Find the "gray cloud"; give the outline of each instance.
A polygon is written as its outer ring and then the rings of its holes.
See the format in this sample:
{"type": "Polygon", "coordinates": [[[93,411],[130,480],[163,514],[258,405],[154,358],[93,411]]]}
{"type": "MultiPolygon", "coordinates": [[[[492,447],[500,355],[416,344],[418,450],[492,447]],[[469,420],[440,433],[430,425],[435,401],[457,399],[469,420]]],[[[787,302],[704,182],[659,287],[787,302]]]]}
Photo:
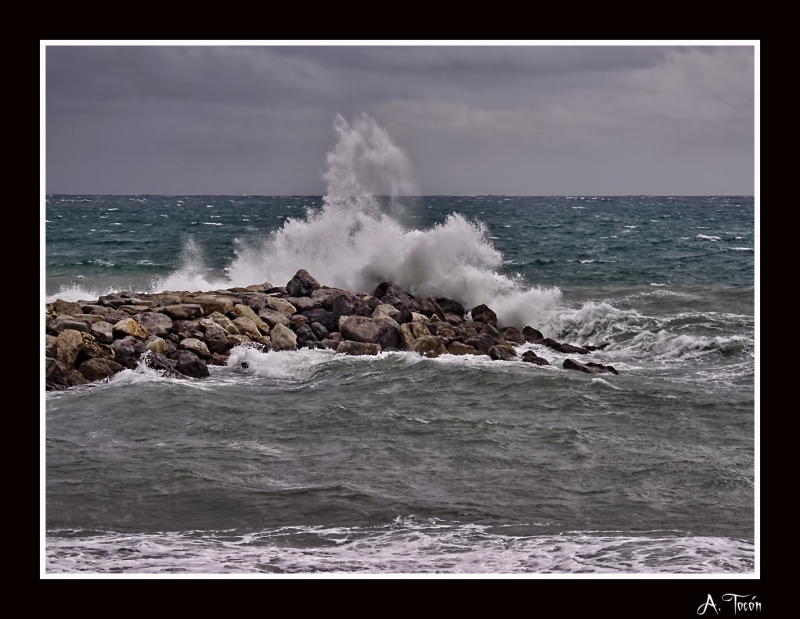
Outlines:
{"type": "Polygon", "coordinates": [[[333,121],[337,113],[350,118],[363,111],[375,118],[410,157],[421,193],[488,194],[752,193],[754,189],[754,55],[752,46],[691,47],[681,46],[263,46],[86,46],[48,46],[46,52],[46,185],[49,193],[199,193],[322,194],[325,155],[334,145],[333,121]]]}

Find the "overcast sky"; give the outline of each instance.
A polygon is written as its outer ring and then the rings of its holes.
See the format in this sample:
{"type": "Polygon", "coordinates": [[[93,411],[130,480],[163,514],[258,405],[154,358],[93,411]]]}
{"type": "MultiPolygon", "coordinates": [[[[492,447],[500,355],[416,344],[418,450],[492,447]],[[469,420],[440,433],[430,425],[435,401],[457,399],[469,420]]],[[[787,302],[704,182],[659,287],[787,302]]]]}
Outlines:
{"type": "Polygon", "coordinates": [[[305,46],[47,45],[45,51],[46,193],[121,194],[219,194],[324,195],[326,155],[335,145],[334,121],[338,113],[349,121],[364,112],[375,119],[409,158],[416,186],[420,194],[593,195],[638,194],[754,194],[754,46],[523,45],[519,46],[305,46]]]}

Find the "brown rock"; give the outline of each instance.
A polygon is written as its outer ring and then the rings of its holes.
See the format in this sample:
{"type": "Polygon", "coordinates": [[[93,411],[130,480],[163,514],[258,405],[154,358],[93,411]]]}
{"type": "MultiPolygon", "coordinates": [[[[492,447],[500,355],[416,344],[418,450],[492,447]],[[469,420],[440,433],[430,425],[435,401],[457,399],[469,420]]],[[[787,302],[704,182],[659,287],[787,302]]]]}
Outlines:
{"type": "Polygon", "coordinates": [[[128,318],[118,322],[113,325],[113,334],[115,339],[119,338],[123,338],[127,336],[132,336],[144,341],[148,336],[148,331],[146,327],[133,318],[128,318]]]}
{"type": "Polygon", "coordinates": [[[112,359],[104,358],[90,358],[79,365],[78,370],[82,376],[89,381],[95,381],[105,379],[125,369],[123,366],[112,359]]]}
{"type": "Polygon", "coordinates": [[[64,366],[65,373],[74,368],[74,363],[83,347],[83,339],[79,330],[67,329],[58,334],[56,345],[57,349],[56,359],[64,366]]]}

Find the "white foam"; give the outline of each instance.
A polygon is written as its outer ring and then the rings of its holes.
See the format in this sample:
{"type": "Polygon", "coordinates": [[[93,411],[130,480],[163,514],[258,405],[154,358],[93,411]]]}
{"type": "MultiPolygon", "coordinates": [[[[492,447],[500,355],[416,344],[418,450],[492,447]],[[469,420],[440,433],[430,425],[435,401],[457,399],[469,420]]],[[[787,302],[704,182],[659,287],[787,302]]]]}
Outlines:
{"type": "Polygon", "coordinates": [[[715,242],[721,240],[721,238],[716,236],[710,236],[708,235],[700,234],[696,236],[696,238],[701,239],[707,240],[715,242]]]}

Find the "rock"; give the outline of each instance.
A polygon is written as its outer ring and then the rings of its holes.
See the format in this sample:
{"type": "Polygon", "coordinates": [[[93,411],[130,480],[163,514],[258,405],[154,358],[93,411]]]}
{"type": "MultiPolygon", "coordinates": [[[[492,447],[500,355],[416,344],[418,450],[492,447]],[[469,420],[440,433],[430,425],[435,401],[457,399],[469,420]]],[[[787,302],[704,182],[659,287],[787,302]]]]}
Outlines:
{"type": "Polygon", "coordinates": [[[83,347],[83,339],[80,331],[72,329],[65,329],[57,336],[56,349],[57,347],[56,359],[60,362],[64,369],[65,373],[74,368],[74,364],[79,354],[83,347]]]}
{"type": "MultiPolygon", "coordinates": [[[[249,307],[242,304],[237,304],[234,306],[234,310],[241,317],[250,318],[262,335],[269,335],[270,331],[270,325],[266,322],[249,307]]],[[[275,313],[285,318],[283,314],[275,313]]],[[[271,311],[273,310],[262,310],[264,312],[271,311]]]]}
{"type": "Polygon", "coordinates": [[[516,352],[512,346],[499,344],[489,348],[488,353],[493,360],[501,360],[508,361],[517,359],[516,352]]]}
{"type": "Polygon", "coordinates": [[[79,365],[78,370],[86,380],[91,381],[106,379],[125,369],[122,365],[111,359],[105,358],[90,358],[79,365]]]}
{"type": "Polygon", "coordinates": [[[608,373],[619,374],[612,366],[606,366],[596,363],[590,362],[586,364],[580,363],[568,357],[563,363],[563,367],[566,369],[570,369],[582,371],[589,374],[608,373]]]}
{"type": "Polygon", "coordinates": [[[297,347],[297,336],[287,327],[280,324],[276,324],[271,333],[271,338],[272,348],[277,351],[286,350],[295,350],[297,347]]]}
{"type": "Polygon", "coordinates": [[[231,323],[236,327],[240,334],[245,334],[253,337],[257,337],[261,335],[261,333],[253,320],[247,317],[240,316],[231,323]]]}
{"type": "Polygon", "coordinates": [[[527,342],[531,343],[535,343],[539,342],[545,338],[541,332],[529,326],[525,326],[521,332],[525,338],[527,342]]]}
{"type": "Polygon", "coordinates": [[[448,353],[455,355],[482,355],[485,354],[471,346],[462,343],[457,341],[452,341],[447,349],[448,353]]]}
{"type": "MultiPolygon", "coordinates": [[[[266,307],[275,298],[262,293],[248,292],[250,293],[244,293],[240,295],[241,303],[249,307],[254,310],[254,312],[258,313],[266,307]]],[[[272,305],[273,309],[276,306],[272,305]]]]}
{"type": "Polygon", "coordinates": [[[330,334],[326,327],[318,322],[311,322],[309,326],[314,334],[318,341],[321,341],[328,338],[330,334]]]}
{"type": "Polygon", "coordinates": [[[56,358],[57,354],[57,337],[46,333],[45,338],[45,351],[46,357],[56,358]]]}
{"type": "Polygon", "coordinates": [[[226,366],[230,355],[228,354],[212,353],[210,364],[217,366],[226,366]]]}
{"type": "Polygon", "coordinates": [[[402,324],[399,327],[400,336],[405,348],[411,351],[414,341],[420,338],[431,336],[430,332],[427,327],[426,323],[421,321],[413,321],[411,322],[402,324]]]}
{"type": "Polygon", "coordinates": [[[431,297],[427,297],[420,301],[420,313],[429,317],[436,316],[441,320],[445,322],[445,316],[444,312],[435,299],[431,297]]]}
{"type": "Polygon", "coordinates": [[[336,352],[351,355],[378,355],[381,351],[380,345],[373,343],[358,342],[349,340],[342,340],[336,348],[336,352]]]}
{"type": "Polygon", "coordinates": [[[72,369],[67,371],[66,376],[66,382],[68,387],[76,386],[86,384],[89,382],[84,375],[80,373],[77,369],[72,369]]]}
{"type": "Polygon", "coordinates": [[[132,316],[148,311],[151,307],[144,305],[124,305],[119,308],[126,314],[132,316]]]}
{"type": "Polygon", "coordinates": [[[409,348],[412,351],[429,358],[437,357],[448,352],[441,340],[437,336],[431,335],[428,335],[415,339],[409,348]]]}
{"type": "Polygon", "coordinates": [[[215,312],[224,313],[232,310],[236,300],[231,297],[223,295],[198,295],[192,298],[193,303],[201,306],[203,315],[207,316],[215,312]]]}
{"type": "Polygon", "coordinates": [[[46,390],[62,389],[67,387],[67,369],[56,359],[50,357],[46,357],[45,362],[45,378],[46,390]]]}
{"type": "Polygon", "coordinates": [[[339,295],[334,298],[331,303],[331,312],[335,315],[337,319],[343,316],[370,316],[374,310],[365,305],[362,300],[355,295],[339,295]]]}
{"type": "Polygon", "coordinates": [[[305,324],[298,328],[296,334],[297,338],[296,343],[299,348],[306,347],[313,347],[318,341],[316,336],[309,325],[305,324]]]}
{"type": "Polygon", "coordinates": [[[95,305],[83,306],[84,313],[101,316],[103,320],[113,325],[122,320],[126,319],[130,316],[125,312],[116,309],[95,305]],[[84,311],[88,308],[89,312],[84,311]]]}
{"type": "Polygon", "coordinates": [[[268,324],[271,329],[277,324],[281,324],[284,326],[289,327],[290,323],[290,318],[285,314],[276,310],[264,309],[259,312],[258,317],[268,324]]]}
{"type": "Polygon", "coordinates": [[[136,320],[145,327],[149,335],[154,335],[159,337],[163,337],[172,330],[173,321],[166,313],[147,311],[136,315],[136,320]]]}
{"type": "Polygon", "coordinates": [[[386,317],[393,318],[401,312],[393,306],[388,304],[380,304],[374,309],[372,316],[374,318],[381,318],[386,317]]]}
{"type": "Polygon", "coordinates": [[[208,359],[211,357],[211,353],[206,344],[206,343],[195,338],[187,338],[181,341],[180,346],[180,350],[187,350],[193,353],[202,359],[208,359]]]}
{"type": "Polygon", "coordinates": [[[460,319],[465,315],[466,311],[462,304],[454,300],[444,297],[439,297],[435,299],[438,304],[445,314],[445,318],[449,312],[455,315],[460,319]]]}
{"type": "Polygon", "coordinates": [[[110,346],[114,351],[115,355],[114,360],[127,368],[131,369],[135,367],[139,359],[147,350],[144,342],[137,338],[132,336],[127,336],[121,339],[114,340],[110,346]]]}
{"type": "Polygon", "coordinates": [[[135,337],[143,341],[147,339],[148,335],[148,331],[146,327],[133,318],[128,318],[118,322],[113,325],[113,334],[115,338],[123,338],[129,336],[135,337]]]}
{"type": "Polygon", "coordinates": [[[239,335],[239,330],[234,324],[231,319],[224,315],[218,312],[214,312],[208,316],[208,318],[224,329],[228,334],[235,335],[239,335]]]}
{"type": "Polygon", "coordinates": [[[336,350],[338,346],[343,340],[340,332],[335,332],[330,334],[328,338],[321,339],[322,345],[326,348],[336,350]]]}
{"type": "Polygon", "coordinates": [[[292,315],[297,312],[297,308],[288,301],[285,300],[278,297],[269,297],[269,303],[272,305],[280,312],[287,315],[292,315]]]}
{"type": "Polygon", "coordinates": [[[465,343],[477,349],[486,354],[489,354],[489,349],[499,343],[498,339],[486,334],[478,334],[467,339],[465,343]]]}
{"type": "Polygon", "coordinates": [[[533,363],[539,365],[549,365],[549,362],[545,359],[536,355],[536,353],[531,350],[529,350],[522,354],[521,360],[525,362],[533,363]]]}
{"type": "Polygon", "coordinates": [[[165,355],[170,352],[170,343],[166,340],[160,337],[152,336],[145,341],[145,345],[148,350],[154,353],[165,355]]]}
{"type": "Polygon", "coordinates": [[[187,377],[176,370],[177,360],[170,359],[158,353],[152,352],[144,356],[144,362],[147,367],[158,371],[162,371],[162,376],[173,378],[185,378],[187,377]]]}
{"type": "Polygon", "coordinates": [[[235,335],[229,334],[226,336],[227,346],[229,348],[233,348],[237,346],[252,346],[252,341],[247,335],[243,335],[237,334],[235,335]]]}
{"type": "Polygon", "coordinates": [[[75,362],[77,368],[84,360],[92,358],[108,359],[115,360],[115,352],[109,345],[97,342],[93,336],[87,333],[81,333],[83,344],[81,349],[75,362]]]}
{"type": "Polygon", "coordinates": [[[454,326],[459,326],[464,322],[462,317],[455,314],[446,312],[445,315],[445,320],[449,323],[454,326]]]}
{"type": "Polygon", "coordinates": [[[204,336],[204,341],[211,353],[224,353],[228,350],[227,337],[227,333],[224,328],[212,321],[211,325],[206,326],[204,336]]]}
{"type": "Polygon", "coordinates": [[[78,303],[65,301],[58,298],[56,301],[52,303],[52,314],[56,317],[60,315],[79,315],[83,313],[81,306],[78,303]]]}
{"type": "Polygon", "coordinates": [[[91,325],[91,333],[97,341],[106,344],[110,344],[113,340],[113,325],[103,320],[91,325]]]}
{"type": "Polygon", "coordinates": [[[286,286],[287,295],[294,297],[308,297],[316,290],[320,288],[320,284],[304,269],[299,269],[286,286]]]}
{"type": "Polygon", "coordinates": [[[527,340],[525,336],[517,329],[513,327],[507,327],[500,332],[502,335],[508,342],[512,342],[518,344],[525,344],[527,340]]]}
{"type": "Polygon", "coordinates": [[[173,319],[189,320],[203,316],[203,310],[201,305],[194,303],[182,303],[161,308],[161,312],[173,319]]]}
{"type": "Polygon", "coordinates": [[[483,303],[473,308],[471,311],[473,321],[482,322],[496,327],[497,323],[497,318],[496,313],[483,303]]]}
{"type": "Polygon", "coordinates": [[[54,318],[48,325],[49,331],[53,334],[57,335],[66,329],[76,330],[81,332],[90,333],[91,329],[90,325],[83,321],[76,319],[69,315],[61,315],[54,318]]]}
{"type": "MultiPolygon", "coordinates": [[[[329,288],[324,286],[312,292],[310,299],[314,302],[314,306],[331,312],[332,302],[335,297],[343,295],[349,295],[349,292],[338,288],[329,288]]],[[[299,307],[297,311],[301,311],[299,307]]]]}
{"type": "Polygon", "coordinates": [[[589,350],[585,348],[568,344],[561,344],[561,352],[568,353],[589,354],[589,350]]]}
{"type": "Polygon", "coordinates": [[[319,307],[319,302],[310,297],[287,297],[285,300],[291,303],[295,307],[297,312],[304,312],[310,310],[315,309],[319,307]]]}
{"type": "Polygon", "coordinates": [[[288,325],[290,329],[296,332],[301,326],[309,324],[309,319],[305,316],[298,314],[290,317],[289,325],[288,325]]]}
{"type": "Polygon", "coordinates": [[[364,316],[349,316],[340,326],[340,330],[344,339],[361,342],[379,344],[382,349],[392,348],[399,349],[403,346],[400,334],[400,326],[392,318],[372,318],[364,316]]]}
{"type": "Polygon", "coordinates": [[[333,312],[320,308],[303,311],[300,315],[307,317],[310,323],[319,323],[330,333],[339,331],[338,318],[333,312]]]}
{"type": "Polygon", "coordinates": [[[182,374],[189,377],[198,378],[202,378],[211,376],[207,366],[197,355],[190,351],[186,350],[181,350],[176,353],[176,364],[175,369],[182,374]]]}

